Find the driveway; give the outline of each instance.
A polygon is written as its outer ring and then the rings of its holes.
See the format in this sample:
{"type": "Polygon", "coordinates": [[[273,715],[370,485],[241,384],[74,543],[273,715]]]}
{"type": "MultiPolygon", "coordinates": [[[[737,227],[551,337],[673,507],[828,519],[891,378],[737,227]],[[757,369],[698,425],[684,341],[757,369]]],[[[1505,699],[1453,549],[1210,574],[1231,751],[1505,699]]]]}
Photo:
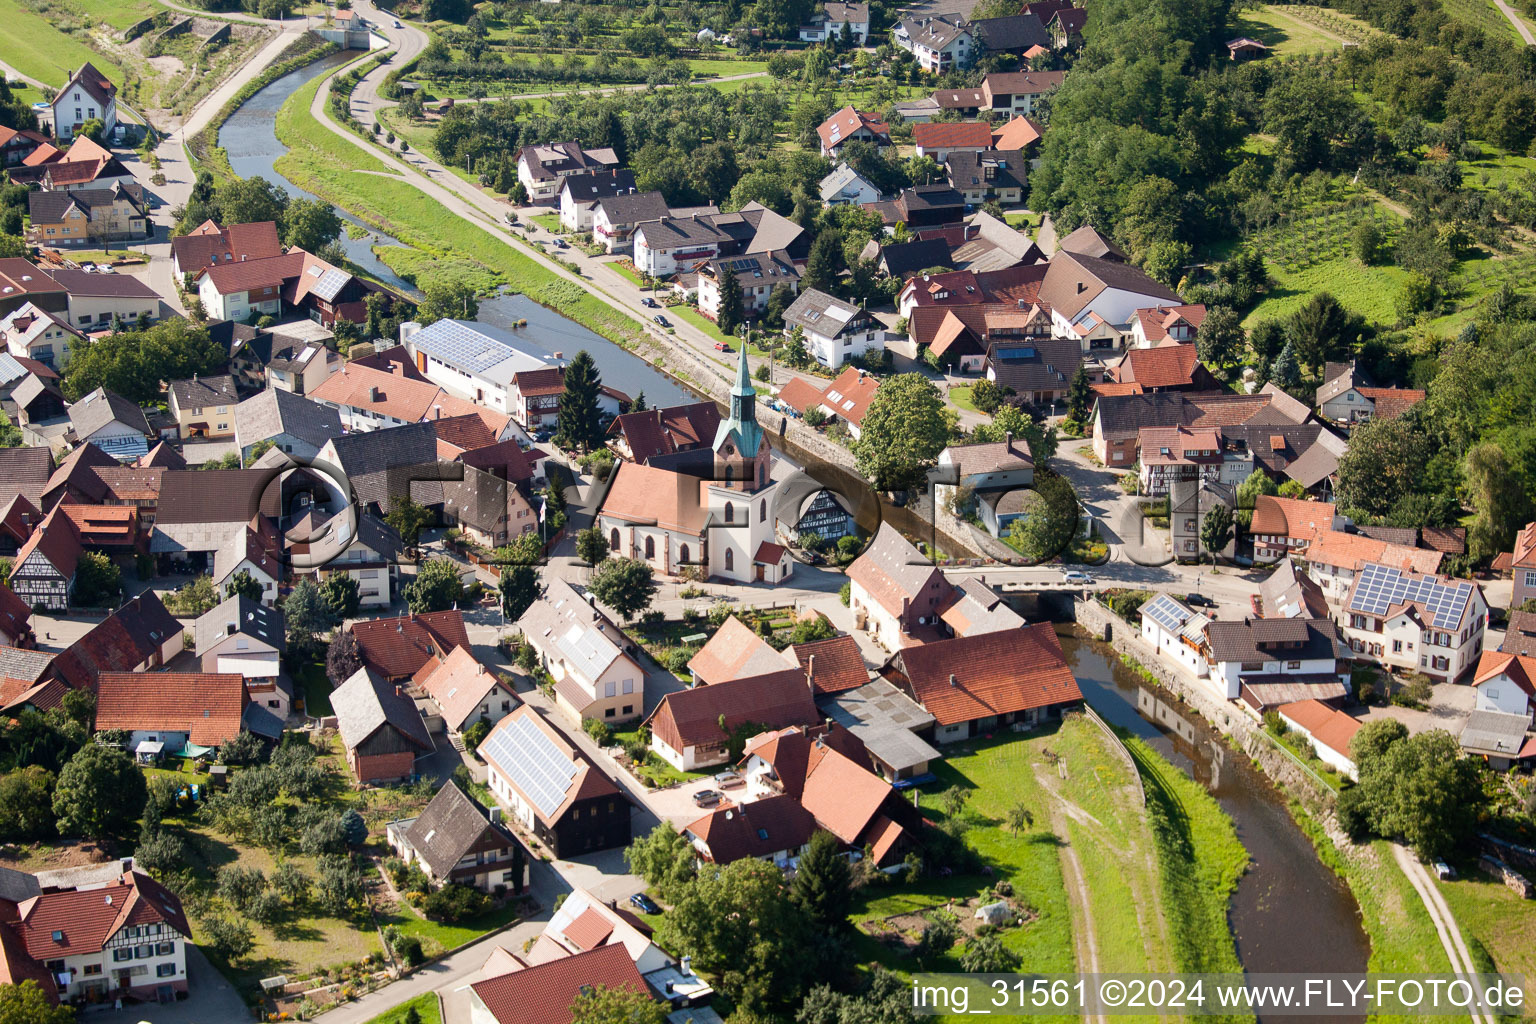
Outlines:
{"type": "Polygon", "coordinates": [[[1054,468],[1071,482],[1085,508],[1098,520],[1101,532],[1112,548],[1112,557],[1117,553],[1138,565],[1157,566],[1167,564],[1171,559],[1157,530],[1147,527],[1134,496],[1126,494],[1119,484],[1121,473],[1097,465],[1076,450],[1091,442],[1062,436],[1058,451],[1053,460],[1054,468]]]}
{"type": "Polygon", "coordinates": [[[208,961],[197,947],[187,944],[189,996],[186,1000],[164,1005],[129,1005],[119,1011],[107,1006],[81,1012],[80,1021],[103,1024],[135,1024],[146,1021],[152,1024],[230,1024],[234,1022],[254,1020],[254,1016],[234,988],[208,961]]]}
{"type": "Polygon", "coordinates": [[[1395,719],[1403,723],[1412,735],[1435,729],[1440,729],[1458,736],[1475,705],[1477,692],[1470,686],[1451,683],[1435,684],[1429,707],[1423,711],[1394,705],[1380,706],[1368,706],[1359,717],[1363,723],[1388,718],[1395,719]]]}
{"type": "Polygon", "coordinates": [[[659,791],[649,794],[648,801],[653,812],[678,827],[694,821],[708,813],[708,809],[701,809],[693,803],[693,795],[699,791],[717,788],[714,779],[710,777],[696,780],[674,788],[659,791]]]}

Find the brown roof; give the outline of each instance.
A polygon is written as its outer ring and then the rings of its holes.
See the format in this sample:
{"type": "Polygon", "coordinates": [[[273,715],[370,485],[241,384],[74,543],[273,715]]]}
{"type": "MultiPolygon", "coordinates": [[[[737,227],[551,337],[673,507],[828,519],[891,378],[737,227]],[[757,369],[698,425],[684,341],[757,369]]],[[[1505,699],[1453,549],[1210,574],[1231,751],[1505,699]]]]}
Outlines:
{"type": "Polygon", "coordinates": [[[482,807],[462,791],[457,784],[450,782],[443,786],[409,827],[406,834],[407,840],[437,878],[447,877],[465,855],[490,831],[503,846],[514,846],[518,842],[502,824],[491,822],[482,807]]]}
{"type": "Polygon", "coordinates": [[[223,674],[168,672],[104,672],[99,677],[97,692],[96,730],[119,729],[130,731],[187,731],[190,743],[202,746],[216,747],[238,735],[248,697],[243,676],[237,673],[223,674]]]}
{"type": "Polygon", "coordinates": [[[609,428],[609,435],[622,435],[628,444],[634,461],[643,464],[652,456],[690,450],[711,444],[721,419],[718,408],[713,402],[698,402],[685,405],[627,413],[616,418],[609,428]]]}
{"type": "Polygon", "coordinates": [[[74,889],[44,893],[27,900],[17,907],[18,921],[4,930],[14,928],[31,960],[41,962],[103,951],[108,941],[129,925],[167,924],[184,938],[192,933],[178,897],[142,873],[133,871],[124,873],[118,881],[103,887],[74,889]]]}
{"type": "Polygon", "coordinates": [[[737,618],[731,615],[687,665],[697,681],[708,684],[724,682],[737,679],[781,672],[794,664],[793,660],[775,649],[737,618]]]}
{"type": "Polygon", "coordinates": [[[818,756],[809,767],[800,802],[815,818],[818,824],[851,845],[859,845],[861,837],[892,792],[890,784],[838,750],[822,745],[818,756]]]}
{"type": "Polygon", "coordinates": [[[1279,536],[1311,541],[1319,531],[1331,530],[1335,512],[1334,504],[1265,495],[1260,495],[1256,500],[1249,534],[1279,536]]]}
{"type": "Polygon", "coordinates": [[[32,612],[23,600],[4,584],[0,582],[0,629],[14,641],[19,641],[30,632],[29,622],[32,612]]]}
{"type": "Polygon", "coordinates": [[[889,127],[877,114],[858,111],[850,105],[845,107],[828,117],[817,129],[823,148],[832,149],[855,134],[859,129],[864,128],[877,135],[889,138],[889,127]]]}
{"type": "Polygon", "coordinates": [[[942,725],[1082,700],[1082,696],[1050,623],[1038,623],[1018,629],[977,634],[905,648],[893,657],[892,664],[916,700],[942,725]]]}
{"type": "Polygon", "coordinates": [[[1206,627],[1206,637],[1213,660],[1219,662],[1253,662],[1328,659],[1336,653],[1337,627],[1329,619],[1308,619],[1297,617],[1210,621],[1206,627]]]}
{"type": "Polygon", "coordinates": [[[1106,289],[1116,289],[1175,303],[1180,301],[1179,296],[1171,289],[1155,280],[1138,268],[1120,261],[1079,254],[1063,248],[1052,257],[1040,289],[1040,298],[1070,320],[1075,320],[1078,314],[1106,289]]]}
{"type": "Polygon", "coordinates": [[[439,441],[462,451],[474,450],[500,443],[483,418],[472,413],[439,418],[429,421],[439,441]]]}
{"type": "Polygon", "coordinates": [[[815,724],[821,718],[802,673],[797,666],[782,672],[716,683],[666,694],[649,719],[653,734],[679,753],[689,746],[721,742],[727,737],[720,724],[722,718],[727,731],[747,721],[771,728],[815,724]]]}
{"type": "Polygon", "coordinates": [[[949,446],[947,450],[958,473],[965,475],[973,475],[998,472],[1009,472],[1034,466],[1033,458],[1026,438],[1019,437],[999,442],[988,442],[949,446]]]}
{"type": "Polygon", "coordinates": [[[870,672],[853,637],[848,635],[840,635],[829,639],[803,644],[791,645],[786,651],[796,658],[818,694],[839,693],[866,685],[870,680],[870,672]]]}
{"type": "Polygon", "coordinates": [[[1132,349],[1117,367],[1110,369],[1113,376],[1122,383],[1133,382],[1145,389],[1188,387],[1196,383],[1196,373],[1204,370],[1199,362],[1195,344],[1190,343],[1143,349],[1132,349]]]}
{"type": "Polygon", "coordinates": [[[95,689],[99,675],[106,672],[130,672],[157,652],[173,637],[183,633],[182,625],[169,613],[154,590],[148,590],[123,605],[55,659],[55,674],[75,688],[95,689]]]}
{"type": "Polygon", "coordinates": [[[623,943],[613,943],[566,957],[473,983],[470,989],[498,1024],[570,1024],[572,1005],[587,987],[601,986],[609,990],[627,989],[649,996],[650,992],[623,943]]]}
{"type": "Polygon", "coordinates": [[[283,255],[226,263],[206,267],[199,276],[207,276],[221,295],[267,288],[280,288],[286,281],[296,278],[302,273],[307,253],[300,249],[283,255]]]}
{"type": "Polygon", "coordinates": [[[283,252],[275,222],[267,221],[233,225],[222,230],[213,221],[207,221],[192,233],[171,239],[173,253],[183,273],[192,273],[221,261],[236,262],[280,256],[283,252]]]}
{"type": "Polygon", "coordinates": [[[34,552],[41,554],[65,580],[73,578],[79,558],[85,550],[71,519],[56,506],[41,522],[28,540],[19,549],[13,561],[14,566],[23,566],[34,552]]]}
{"type": "Polygon", "coordinates": [[[351,627],[363,663],[390,680],[415,675],[429,659],[458,647],[470,647],[462,613],[456,609],[436,612],[404,615],[397,617],[355,622],[351,627]]]}
{"type": "Polygon", "coordinates": [[[946,149],[960,147],[987,149],[992,146],[992,132],[990,122],[977,121],[973,122],[929,122],[912,125],[914,143],[925,149],[946,149]]]}
{"type": "Polygon", "coordinates": [[[707,847],[707,860],[722,866],[747,857],[768,857],[779,851],[797,851],[808,842],[818,827],[815,818],[797,799],[787,794],[774,794],[746,804],[724,804],[683,827],[682,831],[695,837],[707,847]]]}
{"type": "Polygon", "coordinates": [[[1330,529],[1318,533],[1308,547],[1306,557],[1309,562],[1355,570],[1368,562],[1379,563],[1403,570],[1424,573],[1436,573],[1443,558],[1442,552],[1391,544],[1368,536],[1330,529]]]}
{"type": "Polygon", "coordinates": [[[707,505],[701,499],[701,490],[708,483],[690,475],[633,463],[621,463],[616,467],[612,483],[604,500],[599,514],[639,523],[655,523],[664,528],[697,536],[702,533],[708,514],[707,505]]]}
{"type": "Polygon", "coordinates": [[[1418,389],[1363,387],[1355,388],[1361,394],[1373,402],[1373,416],[1382,419],[1393,419],[1425,399],[1426,391],[1418,389]]]}
{"type": "Polygon", "coordinates": [[[925,588],[939,571],[932,561],[926,558],[889,523],[884,522],[867,549],[848,567],[847,574],[849,580],[858,584],[889,612],[898,616],[904,613],[904,599],[913,599],[925,588]]]}
{"type": "Polygon", "coordinates": [[[30,447],[0,448],[0,505],[9,504],[11,498],[21,494],[35,507],[39,507],[54,469],[52,454],[47,446],[30,447]]]}
{"type": "Polygon", "coordinates": [[[1020,151],[1037,141],[1044,135],[1043,129],[1029,118],[1020,115],[1015,117],[1000,129],[994,133],[993,142],[994,148],[1004,151],[1020,151]]]}
{"type": "Polygon", "coordinates": [[[421,681],[422,687],[437,703],[449,728],[455,730],[462,729],[478,706],[500,681],[477,661],[467,647],[459,646],[439,662],[429,661],[421,671],[431,670],[421,681]]]}

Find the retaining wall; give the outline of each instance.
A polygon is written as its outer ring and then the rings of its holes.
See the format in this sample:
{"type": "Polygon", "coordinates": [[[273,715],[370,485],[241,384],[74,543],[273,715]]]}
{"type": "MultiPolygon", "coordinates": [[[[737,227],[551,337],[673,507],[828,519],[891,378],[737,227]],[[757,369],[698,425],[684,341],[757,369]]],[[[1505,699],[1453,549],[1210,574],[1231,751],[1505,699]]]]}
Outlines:
{"type": "Polygon", "coordinates": [[[1222,700],[1159,656],[1140,636],[1140,630],[1095,600],[1074,600],[1075,621],[1095,636],[1104,638],[1117,653],[1131,657],[1184,707],[1173,709],[1193,711],[1220,732],[1270,778],[1300,800],[1310,814],[1331,821],[1335,794],[1330,788],[1312,776],[1312,772],[1268,735],[1260,722],[1230,702],[1222,700]]]}

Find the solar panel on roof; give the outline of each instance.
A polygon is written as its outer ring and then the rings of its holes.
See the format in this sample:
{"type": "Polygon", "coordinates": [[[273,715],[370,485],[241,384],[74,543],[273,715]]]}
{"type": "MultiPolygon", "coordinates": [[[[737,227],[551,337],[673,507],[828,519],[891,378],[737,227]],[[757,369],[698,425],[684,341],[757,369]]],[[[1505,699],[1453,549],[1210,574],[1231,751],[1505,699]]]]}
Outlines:
{"type": "Polygon", "coordinates": [[[1392,606],[1413,603],[1421,604],[1428,611],[1432,626],[1441,629],[1454,629],[1460,622],[1471,597],[1472,584],[1466,582],[1446,583],[1435,577],[1407,577],[1397,568],[1369,562],[1363,567],[1350,604],[1350,610],[1376,616],[1384,615],[1392,606]]]}
{"type": "Polygon", "coordinates": [[[487,759],[494,762],[529,799],[541,815],[548,817],[564,800],[578,767],[537,725],[524,717],[511,722],[488,737],[484,747],[487,759]]]}
{"type": "Polygon", "coordinates": [[[1150,618],[1169,633],[1177,634],[1185,623],[1191,618],[1191,613],[1167,595],[1160,595],[1142,608],[1142,615],[1150,618]]]}

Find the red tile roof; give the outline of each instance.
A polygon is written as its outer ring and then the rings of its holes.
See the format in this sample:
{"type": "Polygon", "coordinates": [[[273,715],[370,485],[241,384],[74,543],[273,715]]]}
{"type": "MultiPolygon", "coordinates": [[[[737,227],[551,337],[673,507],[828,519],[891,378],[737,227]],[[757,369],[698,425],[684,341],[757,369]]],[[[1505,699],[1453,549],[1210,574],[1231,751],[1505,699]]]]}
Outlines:
{"type": "Polygon", "coordinates": [[[462,729],[478,706],[498,683],[498,679],[476,660],[468,647],[458,646],[445,658],[440,661],[433,659],[424,664],[418,675],[424,674],[419,683],[437,703],[449,728],[455,730],[462,729]]]}
{"type": "Polygon", "coordinates": [[[104,887],[47,893],[28,899],[18,906],[19,921],[13,926],[31,959],[39,962],[100,952],[116,933],[131,925],[166,924],[185,937],[191,932],[179,899],[146,875],[133,871],[125,873],[119,881],[104,887]]]}
{"type": "MultiPolygon", "coordinates": [[[[616,418],[610,426],[608,434],[621,436],[627,441],[634,462],[644,463],[653,456],[695,449],[712,443],[720,421],[719,411],[713,402],[698,402],[685,405],[627,413],[616,418]]],[[[803,383],[802,378],[793,379],[803,383]]]]}
{"type": "Polygon", "coordinates": [[[215,748],[239,734],[245,706],[249,701],[243,678],[240,674],[158,672],[105,672],[100,675],[97,688],[96,729],[188,732],[191,743],[215,748]]]}
{"type": "Polygon", "coordinates": [[[592,950],[601,946],[614,929],[613,923],[594,908],[590,906],[564,929],[564,937],[581,950],[592,950]]]}
{"type": "Polygon", "coordinates": [[[810,767],[800,799],[802,804],[815,818],[818,824],[851,845],[858,845],[861,837],[893,791],[890,784],[839,751],[824,746],[819,748],[820,755],[810,767]]]}
{"type": "Polygon", "coordinates": [[[1003,151],[1020,151],[1043,137],[1043,131],[1035,122],[1021,115],[1015,117],[995,133],[993,139],[993,148],[1003,151]]]}
{"type": "Polygon", "coordinates": [[[1082,700],[1082,695],[1049,623],[1038,623],[1026,627],[944,640],[902,649],[891,662],[918,702],[943,725],[1082,700]]]}
{"type": "Polygon", "coordinates": [[[1147,349],[1132,349],[1118,367],[1111,368],[1110,373],[1121,383],[1136,383],[1144,389],[1186,387],[1194,383],[1196,368],[1199,364],[1196,345],[1192,344],[1181,344],[1147,349]]]}
{"type": "Polygon", "coordinates": [[[989,122],[976,121],[972,122],[931,122],[912,125],[914,144],[925,149],[941,149],[964,148],[989,149],[992,144],[992,130],[989,122]]]}
{"type": "Polygon", "coordinates": [[[138,537],[138,509],[133,506],[104,506],[73,504],[61,504],[58,508],[73,524],[83,544],[87,546],[132,544],[138,537]]]}
{"type": "Polygon", "coordinates": [[[482,417],[471,414],[463,414],[435,419],[430,421],[439,441],[446,443],[461,451],[475,450],[499,443],[495,435],[482,417]]]}
{"type": "Polygon", "coordinates": [[[664,528],[697,536],[701,535],[708,513],[707,502],[700,498],[709,483],[687,474],[633,463],[621,463],[616,467],[612,483],[603,502],[600,514],[638,523],[654,523],[664,528]]]}
{"type": "Polygon", "coordinates": [[[1421,573],[1436,573],[1444,556],[1438,551],[1396,545],[1361,534],[1353,534],[1331,529],[1319,532],[1309,545],[1306,556],[1309,562],[1357,571],[1366,562],[1379,563],[1403,570],[1421,573]]]}
{"type": "Polygon", "coordinates": [[[817,129],[823,148],[833,149],[851,137],[863,127],[878,136],[889,138],[889,127],[877,114],[858,111],[850,105],[845,107],[828,117],[817,129]]]}
{"type": "Polygon", "coordinates": [[[570,1024],[572,1005],[587,986],[602,986],[608,989],[628,989],[647,995],[651,994],[623,943],[615,943],[474,983],[469,987],[497,1024],[570,1024]]]}
{"type": "Polygon", "coordinates": [[[1505,568],[1536,568],[1536,522],[1531,522],[1519,531],[1515,539],[1510,557],[1510,564],[1505,568]]]}
{"type": "Polygon", "coordinates": [[[207,276],[212,282],[217,292],[222,295],[266,288],[280,288],[286,281],[298,277],[302,272],[307,254],[300,249],[283,255],[208,266],[199,276],[207,276]]]}
{"type": "Polygon", "coordinates": [[[1148,341],[1156,342],[1168,338],[1168,330],[1182,320],[1197,329],[1203,324],[1207,312],[1205,304],[1184,304],[1182,305],[1162,306],[1137,309],[1133,315],[1141,322],[1144,334],[1148,341]]]}
{"type": "Polygon", "coordinates": [[[810,677],[810,681],[818,694],[838,693],[860,687],[870,682],[870,671],[863,659],[857,643],[852,636],[842,635],[828,639],[804,644],[792,645],[786,650],[795,657],[810,677]]]}
{"type": "Polygon", "coordinates": [[[29,623],[31,611],[24,601],[19,597],[6,585],[0,583],[0,631],[15,641],[27,635],[30,631],[29,623]]]}
{"type": "Polygon", "coordinates": [[[697,681],[707,684],[720,683],[736,679],[785,671],[796,663],[776,650],[736,617],[731,615],[688,663],[697,681]]]}
{"type": "Polygon", "coordinates": [[[95,690],[99,674],[106,672],[130,672],[183,632],[182,627],[164,606],[157,594],[149,590],[125,604],[57,657],[54,665],[56,675],[73,687],[95,690]]]}
{"type": "Polygon", "coordinates": [[[1474,674],[1474,685],[1499,676],[1505,676],[1529,697],[1536,698],[1536,657],[1498,651],[1484,651],[1474,674]]]}
{"type": "Polygon", "coordinates": [[[452,651],[456,647],[470,648],[462,614],[458,609],[353,623],[351,628],[358,645],[362,662],[389,680],[415,675],[433,656],[452,651]]]}
{"type": "Polygon", "coordinates": [[[653,734],[678,753],[691,746],[724,741],[725,735],[720,724],[722,719],[727,730],[749,721],[770,728],[815,724],[821,720],[802,672],[796,667],[783,672],[712,684],[666,694],[649,719],[653,734]]]}
{"type": "Polygon", "coordinates": [[[1355,388],[1359,393],[1373,402],[1373,417],[1391,420],[1399,416],[1409,408],[1426,399],[1426,391],[1417,389],[1363,387],[1355,388]]]}
{"type": "Polygon", "coordinates": [[[1325,746],[1346,757],[1350,757],[1350,741],[1363,725],[1360,721],[1315,699],[1311,699],[1282,705],[1278,709],[1279,713],[1307,732],[1315,743],[1325,746]]]}
{"type": "Polygon", "coordinates": [[[879,381],[874,375],[865,373],[851,366],[844,369],[824,390],[824,404],[840,418],[856,426],[860,425],[879,386],[879,381]]]}
{"type": "Polygon", "coordinates": [[[1256,499],[1249,534],[1278,536],[1311,541],[1320,531],[1331,530],[1335,512],[1334,504],[1264,495],[1256,499]]]}
{"type": "Polygon", "coordinates": [[[183,273],[194,273],[201,269],[223,261],[232,263],[276,257],[283,254],[275,222],[266,221],[232,225],[221,230],[213,221],[207,221],[191,234],[171,239],[173,253],[183,273]]]}
{"type": "Polygon", "coordinates": [[[695,837],[707,847],[707,860],[722,866],[747,857],[768,857],[780,851],[796,852],[810,840],[817,827],[816,818],[789,794],[774,794],[743,805],[724,804],[683,827],[682,831],[695,837]]]}
{"type": "Polygon", "coordinates": [[[23,566],[34,552],[40,554],[66,580],[72,578],[79,558],[84,551],[80,538],[70,518],[56,506],[41,522],[31,536],[19,549],[13,561],[14,566],[23,566]]]}

